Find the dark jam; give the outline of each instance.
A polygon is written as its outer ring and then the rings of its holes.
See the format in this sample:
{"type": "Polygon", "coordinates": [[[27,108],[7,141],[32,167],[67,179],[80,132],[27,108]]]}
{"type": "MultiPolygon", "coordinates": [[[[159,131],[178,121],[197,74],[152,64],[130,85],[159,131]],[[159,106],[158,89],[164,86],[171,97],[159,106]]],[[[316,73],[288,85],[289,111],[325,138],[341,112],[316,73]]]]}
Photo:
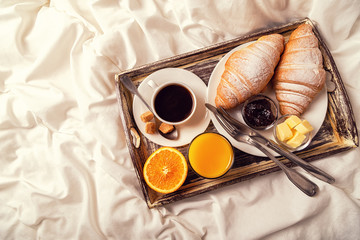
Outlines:
{"type": "Polygon", "coordinates": [[[245,120],[248,125],[252,127],[259,128],[265,128],[270,125],[274,122],[276,117],[275,116],[272,110],[272,108],[271,104],[268,100],[264,99],[257,99],[247,104],[244,109],[244,114],[245,120]]]}
{"type": "Polygon", "coordinates": [[[159,91],[155,99],[154,105],[156,113],[163,119],[169,122],[179,122],[184,120],[191,114],[193,106],[193,101],[191,93],[185,87],[178,85],[174,84],[165,87],[159,91]]]}

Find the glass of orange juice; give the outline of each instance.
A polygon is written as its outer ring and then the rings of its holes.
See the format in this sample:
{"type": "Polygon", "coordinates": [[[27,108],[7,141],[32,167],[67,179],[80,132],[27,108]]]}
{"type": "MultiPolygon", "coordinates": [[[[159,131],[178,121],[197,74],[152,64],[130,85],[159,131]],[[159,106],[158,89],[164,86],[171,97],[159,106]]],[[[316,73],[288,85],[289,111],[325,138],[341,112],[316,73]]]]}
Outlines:
{"type": "Polygon", "coordinates": [[[207,178],[217,178],[222,176],[227,173],[232,166],[234,159],[234,152],[231,144],[225,137],[220,134],[212,132],[206,132],[208,133],[203,133],[194,138],[190,144],[188,152],[188,159],[191,167],[196,173],[202,177],[207,178]]]}

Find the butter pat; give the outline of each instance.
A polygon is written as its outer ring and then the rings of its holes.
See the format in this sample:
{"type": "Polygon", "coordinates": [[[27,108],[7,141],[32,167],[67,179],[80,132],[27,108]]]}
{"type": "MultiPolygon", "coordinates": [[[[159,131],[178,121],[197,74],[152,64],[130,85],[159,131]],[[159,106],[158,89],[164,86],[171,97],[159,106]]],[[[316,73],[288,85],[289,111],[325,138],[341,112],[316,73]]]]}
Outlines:
{"type": "Polygon", "coordinates": [[[281,141],[283,142],[289,139],[293,136],[293,134],[291,130],[287,124],[288,123],[282,122],[284,123],[281,123],[276,126],[276,130],[277,138],[281,141]]]}
{"type": "Polygon", "coordinates": [[[310,123],[306,120],[303,120],[302,122],[297,125],[294,129],[298,132],[305,135],[306,134],[312,131],[313,129],[313,128],[310,123]]]}
{"type": "Polygon", "coordinates": [[[306,137],[305,135],[297,131],[296,131],[294,135],[291,139],[286,142],[287,144],[293,148],[297,148],[298,147],[302,144],[306,137]]]}
{"type": "Polygon", "coordinates": [[[303,120],[299,118],[299,117],[295,115],[290,115],[292,116],[287,117],[283,122],[278,124],[275,129],[276,133],[276,140],[280,142],[293,149],[296,149],[302,145],[307,138],[307,137],[309,133],[310,132],[314,130],[310,123],[306,120],[303,120]]]}
{"type": "Polygon", "coordinates": [[[301,123],[301,119],[295,115],[292,115],[285,120],[285,121],[290,128],[292,129],[297,125],[301,123]]]}

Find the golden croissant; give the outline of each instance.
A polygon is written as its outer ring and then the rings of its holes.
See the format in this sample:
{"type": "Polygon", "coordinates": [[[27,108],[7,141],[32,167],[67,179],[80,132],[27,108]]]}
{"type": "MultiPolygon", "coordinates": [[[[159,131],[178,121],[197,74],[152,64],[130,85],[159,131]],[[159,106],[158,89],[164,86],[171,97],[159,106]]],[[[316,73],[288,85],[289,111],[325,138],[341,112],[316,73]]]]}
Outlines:
{"type": "Polygon", "coordinates": [[[281,114],[290,114],[301,115],[312,101],[316,95],[322,88],[324,84],[326,76],[325,70],[323,68],[323,61],[321,52],[318,47],[318,40],[312,31],[312,27],[306,24],[302,24],[291,34],[288,42],[285,46],[285,49],[278,66],[275,71],[273,79],[273,85],[279,105],[281,114]]]}
{"type": "Polygon", "coordinates": [[[221,77],[220,83],[217,88],[217,93],[215,99],[215,104],[218,108],[220,106],[226,109],[233,108],[246,100],[250,97],[259,93],[264,89],[272,77],[276,66],[280,59],[280,56],[284,49],[284,37],[279,34],[273,34],[261,37],[254,43],[231,54],[225,64],[225,69],[221,77]]]}

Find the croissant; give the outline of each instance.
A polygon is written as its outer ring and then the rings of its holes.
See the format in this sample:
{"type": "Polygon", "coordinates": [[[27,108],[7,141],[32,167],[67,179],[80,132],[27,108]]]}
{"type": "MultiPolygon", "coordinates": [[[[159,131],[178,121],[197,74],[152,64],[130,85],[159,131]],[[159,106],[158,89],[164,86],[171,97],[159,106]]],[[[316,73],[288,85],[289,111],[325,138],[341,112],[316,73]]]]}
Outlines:
{"type": "Polygon", "coordinates": [[[254,43],[231,54],[225,64],[225,69],[221,77],[220,83],[217,88],[217,93],[215,99],[215,104],[218,108],[220,106],[226,109],[233,108],[246,100],[253,95],[260,93],[266,86],[272,77],[276,66],[280,59],[280,56],[284,49],[284,37],[279,34],[273,34],[261,37],[254,43]]]}
{"type": "Polygon", "coordinates": [[[285,50],[275,71],[273,79],[273,85],[279,105],[281,114],[291,114],[300,115],[305,111],[316,95],[322,88],[325,82],[326,73],[323,67],[323,61],[321,52],[318,47],[318,40],[312,31],[312,27],[306,24],[302,24],[295,30],[291,34],[288,42],[285,46],[285,50]]]}

